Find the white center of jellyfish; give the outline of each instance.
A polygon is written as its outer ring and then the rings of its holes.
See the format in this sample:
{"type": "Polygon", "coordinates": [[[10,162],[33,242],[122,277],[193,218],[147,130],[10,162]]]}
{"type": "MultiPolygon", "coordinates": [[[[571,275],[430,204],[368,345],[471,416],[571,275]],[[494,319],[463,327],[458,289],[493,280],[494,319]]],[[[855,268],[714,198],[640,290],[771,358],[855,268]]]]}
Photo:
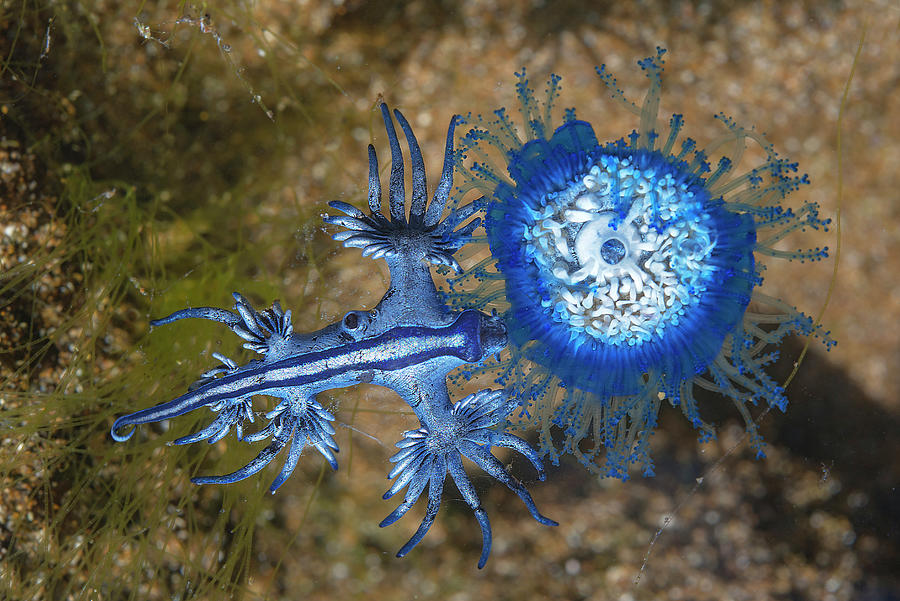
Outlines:
{"type": "Polygon", "coordinates": [[[653,166],[643,169],[634,167],[631,159],[607,155],[582,178],[563,190],[544,196],[541,207],[532,211],[523,232],[526,243],[526,256],[533,260],[550,286],[551,296],[541,300],[544,306],[552,309],[554,319],[597,340],[613,344],[636,344],[661,336],[667,324],[677,324],[685,309],[697,303],[705,280],[713,269],[706,262],[715,246],[715,238],[700,200],[688,184],[679,184],[671,174],[657,175],[653,166]],[[617,207],[627,207],[627,214],[620,220],[617,207]]]}

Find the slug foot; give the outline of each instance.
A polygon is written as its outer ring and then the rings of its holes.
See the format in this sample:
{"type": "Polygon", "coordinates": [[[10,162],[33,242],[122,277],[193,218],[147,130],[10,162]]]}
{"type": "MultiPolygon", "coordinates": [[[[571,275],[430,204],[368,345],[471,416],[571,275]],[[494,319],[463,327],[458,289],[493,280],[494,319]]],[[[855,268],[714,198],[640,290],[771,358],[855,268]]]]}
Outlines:
{"type": "Polygon", "coordinates": [[[483,545],[477,568],[484,567],[490,553],[492,537],[489,519],[462,464],[462,456],[467,457],[491,476],[505,485],[520,497],[535,520],[545,525],[554,526],[558,523],[540,514],[530,494],[523,484],[511,476],[500,461],[490,451],[492,446],[508,447],[524,455],[536,468],[540,481],[545,478],[542,462],[536,452],[523,440],[497,427],[516,406],[515,401],[510,402],[503,391],[484,390],[468,396],[453,405],[449,418],[431,428],[425,426],[404,433],[404,438],[395,445],[402,450],[389,459],[395,465],[387,478],[396,480],[383,498],[389,500],[406,486],[407,490],[403,502],[380,523],[381,528],[392,524],[408,512],[428,486],[428,503],[424,519],[412,538],[397,552],[397,557],[403,557],[422,540],[435,520],[440,507],[445,477],[448,472],[467,503],[473,511],[482,531],[483,545]]]}
{"type": "Polygon", "coordinates": [[[361,247],[364,256],[404,262],[425,260],[433,264],[447,266],[459,273],[463,270],[452,255],[471,239],[471,233],[482,223],[479,217],[458,228],[479,209],[477,201],[455,209],[441,221],[451,191],[453,164],[453,138],[457,117],[452,118],[448,130],[443,169],[440,182],[430,202],[426,205],[427,192],[424,162],[417,140],[408,122],[398,109],[393,112],[405,135],[410,153],[413,186],[408,217],[405,197],[403,156],[390,113],[386,105],[380,105],[391,149],[391,169],[389,193],[389,219],[382,214],[382,198],[377,156],[373,145],[368,146],[369,168],[368,215],[345,202],[333,201],[328,204],[346,216],[326,216],[324,222],[346,228],[332,236],[334,240],[342,242],[345,247],[361,247]]]}
{"type": "Polygon", "coordinates": [[[278,301],[274,301],[271,308],[259,312],[250,305],[249,301],[238,292],[233,292],[235,302],[234,309],[237,313],[223,309],[212,307],[187,308],[177,311],[166,317],[149,322],[152,328],[166,325],[182,319],[196,318],[205,319],[222,323],[246,341],[242,346],[262,355],[273,355],[279,357],[284,354],[285,344],[292,336],[291,310],[284,311],[278,301]]]}
{"type": "Polygon", "coordinates": [[[230,484],[246,478],[258,472],[271,462],[290,441],[291,443],[287,458],[282,469],[270,487],[270,492],[274,493],[292,474],[298,463],[301,453],[307,446],[311,446],[320,452],[335,470],[339,467],[334,454],[339,449],[333,438],[335,431],[331,424],[336,418],[313,399],[302,401],[296,396],[284,400],[265,416],[270,422],[259,431],[244,437],[247,442],[255,442],[272,437],[270,444],[262,450],[256,458],[242,468],[230,474],[219,476],[196,477],[191,480],[194,484],[230,484]]]}

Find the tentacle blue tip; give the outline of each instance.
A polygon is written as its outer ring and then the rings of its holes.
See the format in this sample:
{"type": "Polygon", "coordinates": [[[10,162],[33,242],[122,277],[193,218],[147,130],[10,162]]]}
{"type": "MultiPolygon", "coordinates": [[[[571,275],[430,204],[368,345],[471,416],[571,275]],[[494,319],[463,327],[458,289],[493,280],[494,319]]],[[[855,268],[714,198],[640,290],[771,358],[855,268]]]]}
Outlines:
{"type": "Polygon", "coordinates": [[[213,484],[232,484],[244,479],[256,472],[244,473],[244,470],[239,470],[231,474],[216,476],[201,476],[190,478],[191,483],[196,485],[213,484]]]}
{"type": "Polygon", "coordinates": [[[130,439],[133,435],[136,429],[135,424],[130,423],[126,415],[115,420],[110,432],[113,439],[118,442],[124,442],[130,439]],[[117,430],[118,430],[126,426],[132,426],[131,430],[124,434],[117,434],[117,430]]]}
{"type": "Polygon", "coordinates": [[[214,484],[230,484],[236,482],[236,480],[233,481],[229,480],[224,480],[219,477],[195,477],[190,479],[191,483],[195,485],[214,484]]]}
{"type": "Polygon", "coordinates": [[[556,521],[539,514],[535,519],[540,523],[544,525],[551,526],[559,526],[559,523],[556,521]]]}
{"type": "Polygon", "coordinates": [[[400,515],[396,509],[390,514],[383,519],[379,524],[379,528],[384,528],[395,523],[399,519],[400,515]]]}
{"type": "Polygon", "coordinates": [[[479,508],[474,511],[477,520],[481,528],[483,540],[482,551],[477,565],[478,569],[481,569],[485,566],[491,551],[492,543],[492,533],[490,523],[486,512],[483,509],[479,508]]]}

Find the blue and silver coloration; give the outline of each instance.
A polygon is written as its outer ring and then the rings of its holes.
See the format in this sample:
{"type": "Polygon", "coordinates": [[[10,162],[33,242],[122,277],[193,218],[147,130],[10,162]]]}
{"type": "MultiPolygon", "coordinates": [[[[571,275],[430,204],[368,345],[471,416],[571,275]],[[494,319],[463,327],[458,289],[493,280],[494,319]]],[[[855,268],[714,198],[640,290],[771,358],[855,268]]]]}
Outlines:
{"type": "Polygon", "coordinates": [[[829,220],[819,218],[816,204],[806,203],[796,212],[781,205],[787,195],[808,181],[791,162],[778,156],[764,137],[718,115],[730,133],[706,152],[681,134],[683,117],[674,114],[661,135],[657,123],[664,49],[639,63],[651,83],[642,107],[629,102],[604,67],[597,72],[615,99],[640,117],[640,127],[625,138],[601,145],[591,125],[567,109],[562,125],[553,130],[550,113],[559,91],[559,76],[550,76],[545,102],[538,101],[523,72],[516,87],[525,123],[524,139],[503,108],[492,118],[472,117],[459,151],[463,176],[460,195],[475,190],[486,197],[485,237],[491,255],[451,281],[447,297],[454,306],[499,311],[509,329],[509,351],[498,360],[467,369],[464,374],[493,373],[522,403],[522,415],[540,429],[540,450],[556,461],[560,453],[571,453],[603,475],[627,478],[630,464],[638,464],[646,476],[654,473],[648,447],[662,399],[678,406],[706,440],[714,431],[701,419],[693,391],[697,386],[729,397],[745,419],[754,447],[762,455],[762,445],[747,407],[761,400],[783,411],[787,402],[783,389],[765,372],[786,334],[822,335],[829,347],[832,343],[803,313],[758,291],[763,275],[757,257],[817,260],[827,256],[827,248],[786,252],[775,245],[796,229],[827,229],[829,220]],[[735,174],[747,141],[756,142],[765,154],[765,161],[741,174],[735,174]],[[713,171],[707,152],[722,155],[713,171]]]}
{"type": "Polygon", "coordinates": [[[450,195],[454,163],[453,140],[456,119],[451,119],[441,180],[431,201],[427,204],[424,162],[415,136],[400,111],[393,112],[408,142],[412,172],[412,191],[408,219],[406,213],[403,156],[390,113],[384,104],[380,105],[391,150],[389,217],[383,216],[381,186],[375,149],[369,145],[369,214],[336,200],[329,205],[346,215],[325,217],[326,222],[344,229],[333,236],[345,245],[362,248],[363,255],[386,260],[390,273],[390,287],[375,309],[350,311],[340,321],[313,333],[301,334],[292,331],[290,311],[283,311],[277,302],[268,310],[257,311],[237,292],[233,311],[209,307],[185,309],[151,323],[155,327],[191,317],[221,322],[246,341],[244,347],[262,356],[242,366],[216,352],[221,365],[207,372],[188,392],[169,402],[118,418],[110,431],[117,442],[129,439],[136,425],[169,419],[206,406],[218,416],[202,431],[177,439],[174,444],[221,440],[234,428],[238,441],[272,440],[249,464],[229,475],[193,478],[194,484],[228,484],[244,479],[261,470],[285,447],[289,448],[283,467],[270,488],[273,493],[292,473],[307,445],[321,453],[333,468],[337,469],[334,416],[315,400],[319,392],[365,382],[392,388],[408,403],[421,423],[418,429],[404,433],[389,478],[395,480],[383,498],[389,498],[406,488],[403,503],[380,524],[385,527],[405,515],[428,486],[428,504],[424,521],[397,556],[403,557],[424,537],[438,513],[445,478],[448,472],[479,522],[484,542],[478,568],[486,564],[492,541],[489,520],[461,463],[464,455],[518,495],[536,520],[549,526],[557,523],[539,514],[530,493],[491,453],[491,447],[506,447],[523,454],[534,465],[542,481],[545,475],[538,454],[523,440],[507,432],[507,417],[517,404],[502,391],[481,390],[454,403],[450,400],[446,380],[448,373],[462,365],[478,363],[507,346],[507,330],[500,318],[473,310],[451,311],[442,301],[431,276],[429,262],[462,271],[453,254],[471,239],[471,233],[480,225],[475,204],[452,206],[447,218],[441,219],[450,195]],[[264,416],[268,423],[254,433],[244,435],[244,422],[255,422],[254,398],[258,396],[274,397],[279,402],[264,416]]]}

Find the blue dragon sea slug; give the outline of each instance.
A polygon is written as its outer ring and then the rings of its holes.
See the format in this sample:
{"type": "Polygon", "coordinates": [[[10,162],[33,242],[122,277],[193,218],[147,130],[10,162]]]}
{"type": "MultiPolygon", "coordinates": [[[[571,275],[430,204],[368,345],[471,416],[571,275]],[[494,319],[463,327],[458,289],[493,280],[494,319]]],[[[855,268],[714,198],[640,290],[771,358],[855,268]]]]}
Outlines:
{"type": "Polygon", "coordinates": [[[811,319],[785,303],[760,292],[764,258],[817,260],[827,256],[827,247],[789,252],[777,246],[790,233],[808,228],[826,230],[830,220],[819,218],[817,205],[808,201],[796,210],[783,207],[786,196],[808,182],[793,163],[778,155],[762,134],[742,128],[723,114],[718,115],[728,134],[705,150],[681,134],[684,119],[676,113],[661,130],[658,120],[664,50],[638,62],[651,84],[641,107],[628,101],[604,66],[596,70],[615,100],[639,116],[639,127],[625,138],[601,145],[591,125],[567,109],[561,126],[553,129],[551,113],[560,89],[558,75],[549,79],[545,101],[537,99],[523,72],[518,75],[517,93],[525,126],[521,132],[502,108],[491,117],[468,117],[469,127],[458,150],[463,178],[458,193],[480,192],[485,214],[483,242],[491,254],[451,281],[446,296],[454,306],[499,311],[509,330],[509,348],[500,358],[463,371],[464,377],[491,372],[521,403],[521,416],[540,430],[540,451],[557,461],[561,453],[569,453],[600,474],[626,478],[633,463],[651,476],[653,467],[648,447],[663,399],[678,407],[706,440],[715,432],[701,417],[694,392],[698,387],[729,397],[743,417],[758,456],[764,449],[748,407],[761,401],[783,410],[787,403],[783,388],[765,372],[788,334],[821,335],[830,349],[832,341],[811,319]],[[757,143],[766,156],[761,163],[738,172],[747,142],[757,143]],[[720,156],[713,171],[707,158],[711,152],[720,156]]]}
{"type": "Polygon", "coordinates": [[[470,240],[481,219],[472,219],[479,205],[451,206],[448,215],[442,219],[451,191],[454,162],[453,141],[456,118],[450,121],[442,175],[431,202],[427,203],[425,167],[418,143],[406,119],[398,110],[393,113],[406,136],[412,171],[412,191],[407,216],[403,156],[388,107],[380,104],[391,152],[388,218],[382,214],[381,185],[375,148],[368,146],[369,166],[368,214],[340,201],[329,204],[346,215],[325,217],[326,222],[344,229],[332,236],[346,246],[362,248],[362,255],[386,260],[390,273],[390,287],[375,309],[348,311],[341,320],[313,333],[294,333],[290,314],[276,302],[269,309],[257,311],[237,292],[233,311],[209,307],[183,309],[151,323],[155,327],[191,317],[221,322],[246,341],[244,347],[262,356],[243,365],[214,352],[221,365],[207,372],[184,394],[168,402],[117,418],[111,436],[121,442],[131,437],[137,425],[170,419],[205,406],[217,415],[208,427],[173,441],[178,444],[221,440],[234,430],[238,442],[270,441],[249,464],[227,475],[193,478],[195,484],[227,484],[255,475],[287,447],[284,465],[269,489],[274,493],[292,473],[305,447],[315,448],[335,470],[338,466],[333,414],[315,400],[319,392],[365,382],[392,388],[411,406],[421,426],[402,434],[388,478],[395,480],[383,497],[387,499],[406,489],[402,503],[379,524],[386,527],[405,515],[428,487],[426,518],[396,556],[403,557],[424,537],[437,516],[447,473],[477,518],[484,539],[478,568],[485,566],[493,540],[489,520],[462,465],[464,456],[516,493],[536,520],[547,525],[557,524],[539,513],[529,492],[490,451],[493,446],[513,449],[530,460],[542,481],[545,475],[539,455],[525,441],[508,432],[507,416],[518,404],[502,390],[481,390],[453,403],[446,382],[448,372],[467,364],[476,364],[507,346],[507,331],[502,319],[473,310],[453,311],[440,299],[428,263],[462,270],[452,255],[470,240]],[[254,406],[259,396],[275,398],[275,405],[263,413],[264,426],[245,434],[245,424],[261,418],[254,406]]]}

